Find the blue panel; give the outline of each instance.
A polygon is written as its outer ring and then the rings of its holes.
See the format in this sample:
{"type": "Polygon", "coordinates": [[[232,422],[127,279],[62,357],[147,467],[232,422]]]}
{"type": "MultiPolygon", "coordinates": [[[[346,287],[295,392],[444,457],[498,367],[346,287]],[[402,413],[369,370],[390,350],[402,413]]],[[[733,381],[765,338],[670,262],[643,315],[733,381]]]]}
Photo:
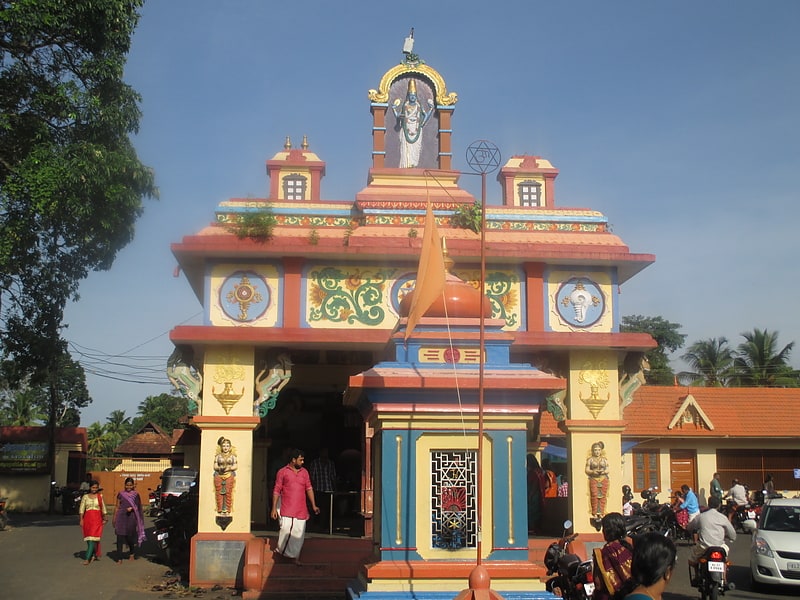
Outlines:
{"type": "Polygon", "coordinates": [[[382,559],[387,560],[422,560],[421,556],[415,551],[408,548],[415,548],[417,544],[415,533],[417,515],[416,510],[417,481],[416,470],[415,444],[422,432],[415,431],[387,430],[382,433],[381,496],[381,512],[382,516],[381,535],[382,559]],[[398,451],[397,437],[401,437],[400,446],[401,487],[400,492],[400,544],[396,542],[398,503],[397,473],[398,451]]]}

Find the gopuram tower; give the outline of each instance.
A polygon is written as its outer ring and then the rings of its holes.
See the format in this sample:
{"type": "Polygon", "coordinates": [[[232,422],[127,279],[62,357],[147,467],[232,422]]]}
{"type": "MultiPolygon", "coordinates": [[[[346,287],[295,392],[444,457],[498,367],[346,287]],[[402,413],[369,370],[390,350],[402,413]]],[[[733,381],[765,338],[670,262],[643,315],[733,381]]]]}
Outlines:
{"type": "Polygon", "coordinates": [[[319,492],[318,504],[329,507],[328,534],[336,535],[343,514],[348,518],[347,536],[371,540],[373,549],[348,590],[350,597],[417,598],[463,589],[477,559],[490,571],[493,590],[534,598],[543,587],[541,566],[530,562],[526,459],[542,452],[539,422],[545,410],[553,414],[564,440],[569,488],[563,511],[579,532],[594,532],[593,521],[621,504],[621,408],[636,376],[636,368],[620,382],[620,364],[637,364],[640,353],[656,345],[648,335],[621,333],[617,288],[655,260],[652,255],[631,253],[600,212],[556,202],[556,168],[541,156],[514,155],[499,161],[481,219],[481,201],[462,187],[451,141],[458,95],[447,89],[443,76],[420,59],[408,44],[401,63],[388,69],[368,95],[373,146],[367,185],[350,200],[325,200],[321,188],[328,164],[312,150],[313,133],[297,147],[290,136],[266,164],[269,192],[266,198],[232,198],[218,205],[213,224],[171,246],[181,268],[203,308],[203,325],[177,325],[169,335],[176,346],[167,371],[185,397],[200,446],[185,451],[199,469],[200,505],[190,576],[192,585],[237,584],[252,598],[271,585],[269,549],[275,535],[254,535],[254,525],[267,524],[274,472],[287,448],[301,447],[309,461],[326,449],[337,462],[338,489],[319,492]],[[414,294],[429,206],[446,249],[448,269],[443,294],[408,332],[408,295],[414,294]]]}

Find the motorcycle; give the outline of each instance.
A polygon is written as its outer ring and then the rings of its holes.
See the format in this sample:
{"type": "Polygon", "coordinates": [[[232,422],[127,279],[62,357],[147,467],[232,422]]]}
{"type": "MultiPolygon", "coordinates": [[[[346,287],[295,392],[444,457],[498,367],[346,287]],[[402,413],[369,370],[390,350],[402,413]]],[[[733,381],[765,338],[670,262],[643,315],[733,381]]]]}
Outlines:
{"type": "Polygon", "coordinates": [[[716,600],[727,591],[735,588],[734,584],[727,581],[727,572],[729,564],[727,558],[727,553],[723,547],[713,546],[705,550],[696,567],[697,571],[696,575],[691,582],[692,586],[698,589],[701,600],[716,600]]]}
{"type": "Polygon", "coordinates": [[[732,523],[737,533],[744,533],[748,531],[744,525],[745,521],[757,521],[761,512],[761,506],[757,506],[749,503],[748,504],[737,506],[731,506],[728,510],[735,511],[732,519],[732,523]]]}
{"type": "Polygon", "coordinates": [[[8,524],[8,518],[6,512],[6,507],[7,499],[8,498],[4,497],[0,499],[0,531],[5,530],[8,524]]]}
{"type": "Polygon", "coordinates": [[[197,531],[198,509],[198,493],[193,490],[182,495],[169,497],[163,501],[161,508],[156,509],[153,515],[155,518],[153,536],[158,547],[163,551],[167,564],[176,565],[187,562],[190,554],[191,539],[197,531]]]}
{"type": "Polygon", "coordinates": [[[594,592],[593,571],[593,564],[591,560],[583,560],[577,555],[571,552],[571,543],[577,538],[578,534],[567,535],[567,530],[572,527],[572,522],[568,520],[564,522],[564,532],[561,538],[548,546],[544,558],[548,576],[555,575],[546,581],[546,590],[555,595],[568,600],[586,600],[591,599],[594,592]]]}
{"type": "Polygon", "coordinates": [[[149,490],[148,497],[148,512],[150,516],[156,516],[160,508],[160,499],[161,485],[159,485],[153,490],[149,490]]]}

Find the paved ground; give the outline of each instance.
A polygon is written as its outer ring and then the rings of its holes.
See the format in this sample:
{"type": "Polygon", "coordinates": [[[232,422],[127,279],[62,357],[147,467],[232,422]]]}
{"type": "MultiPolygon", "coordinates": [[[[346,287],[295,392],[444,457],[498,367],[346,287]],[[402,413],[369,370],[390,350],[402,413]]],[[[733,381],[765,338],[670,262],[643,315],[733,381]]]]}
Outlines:
{"type": "MultiPolygon", "coordinates": [[[[191,591],[182,586],[179,577],[158,561],[158,553],[152,541],[145,542],[142,559],[124,562],[119,565],[114,562],[115,541],[112,529],[107,526],[102,541],[103,559],[87,566],[82,565],[85,547],[76,516],[12,515],[11,526],[5,531],[0,531],[0,599],[67,600],[75,599],[150,600],[161,598],[199,597],[208,600],[222,600],[236,594],[230,589],[191,591]]],[[[727,593],[724,598],[730,600],[781,598],[794,598],[800,596],[800,588],[774,589],[763,595],[751,592],[748,561],[749,537],[741,534],[733,548],[731,578],[737,589],[727,593]]],[[[689,546],[679,545],[679,567],[663,600],[687,600],[699,598],[698,592],[689,586],[686,565],[689,546]]],[[[148,518],[146,524],[149,529],[152,525],[148,518]]]]}
{"type": "MultiPolygon", "coordinates": [[[[12,514],[8,529],[0,532],[0,598],[7,599],[63,600],[80,599],[153,600],[160,598],[194,597],[180,583],[180,578],[164,565],[158,563],[155,545],[148,540],[143,547],[143,557],[134,561],[125,560],[121,565],[114,562],[115,538],[112,527],[106,526],[101,544],[102,559],[87,566],[82,565],[86,545],[82,538],[77,516],[20,515],[12,514]]],[[[200,597],[211,600],[231,597],[231,589],[202,592],[200,597]]],[[[148,518],[146,525],[149,529],[153,525],[148,518]]]]}

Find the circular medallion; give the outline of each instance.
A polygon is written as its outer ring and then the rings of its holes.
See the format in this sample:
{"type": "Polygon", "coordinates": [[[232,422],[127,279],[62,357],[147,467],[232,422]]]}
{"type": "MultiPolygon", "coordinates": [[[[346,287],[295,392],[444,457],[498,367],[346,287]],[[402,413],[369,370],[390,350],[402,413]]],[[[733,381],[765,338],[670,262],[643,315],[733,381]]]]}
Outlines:
{"type": "Polygon", "coordinates": [[[574,277],[567,280],[560,285],[555,297],[556,307],[559,316],[568,324],[574,327],[583,328],[592,326],[601,318],[605,310],[605,301],[604,296],[598,284],[586,277],[574,277]]]}
{"type": "Polygon", "coordinates": [[[251,322],[263,316],[270,304],[271,295],[269,286],[261,276],[253,271],[236,271],[225,279],[219,290],[219,305],[226,316],[238,322],[251,322]]]}

